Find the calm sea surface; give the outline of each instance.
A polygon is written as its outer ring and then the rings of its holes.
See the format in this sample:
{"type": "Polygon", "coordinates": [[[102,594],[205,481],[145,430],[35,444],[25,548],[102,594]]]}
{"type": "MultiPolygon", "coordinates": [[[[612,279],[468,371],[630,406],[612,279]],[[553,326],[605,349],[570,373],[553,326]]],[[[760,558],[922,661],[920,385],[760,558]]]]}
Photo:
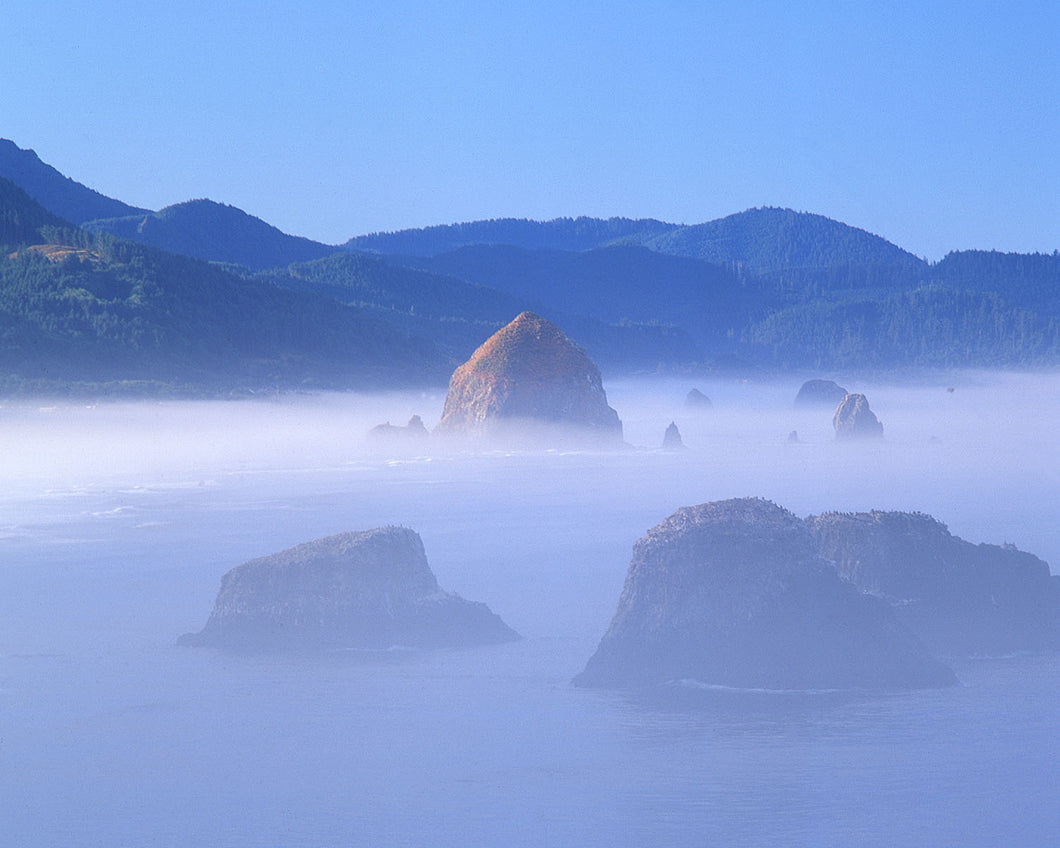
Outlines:
{"type": "MultiPolygon", "coordinates": [[[[899,426],[884,447],[853,455],[831,443],[825,425],[787,412],[683,422],[687,454],[503,454],[398,458],[369,456],[304,441],[312,426],[290,410],[266,410],[265,429],[281,420],[284,445],[220,457],[202,452],[173,461],[163,426],[174,410],[154,407],[145,421],[123,410],[124,431],[91,430],[92,412],[70,412],[50,437],[62,463],[50,467],[44,438],[12,449],[11,438],[33,432],[34,414],[23,408],[1,425],[7,485],[0,502],[0,844],[14,846],[762,846],[1056,846],[1060,824],[1060,658],[1032,656],[984,658],[957,663],[961,687],[880,697],[843,693],[748,693],[684,688],[654,702],[570,687],[611,619],[635,539],[679,506],[725,497],[762,494],[801,514],[827,509],[902,508],[931,512],[972,541],[1015,542],[1055,563],[1055,444],[1038,440],[1039,483],[1018,484],[1029,449],[977,442],[971,424],[951,444],[899,426]],[[203,626],[223,572],[243,561],[322,535],[392,523],[418,530],[442,587],[485,601],[525,638],[510,645],[463,651],[240,658],[174,646],[179,634],[203,626]],[[788,420],[800,428],[801,443],[787,443],[788,420]]],[[[211,424],[181,426],[206,444],[251,424],[210,405],[211,424]]],[[[626,432],[655,433],[655,406],[635,407],[629,394],[626,432]]]]}

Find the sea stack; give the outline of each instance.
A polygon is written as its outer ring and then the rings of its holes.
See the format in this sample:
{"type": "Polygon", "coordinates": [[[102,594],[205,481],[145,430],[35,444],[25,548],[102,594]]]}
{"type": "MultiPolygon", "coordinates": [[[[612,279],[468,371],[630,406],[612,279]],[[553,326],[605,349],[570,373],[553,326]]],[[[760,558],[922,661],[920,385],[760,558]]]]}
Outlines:
{"type": "Polygon", "coordinates": [[[700,411],[708,410],[712,408],[712,402],[708,396],[703,393],[697,388],[693,388],[688,393],[685,400],[685,405],[686,409],[700,411]]]}
{"type": "Polygon", "coordinates": [[[551,322],[525,311],[483,343],[466,363],[457,368],[451,378],[443,412],[436,434],[487,435],[506,440],[574,440],[603,445],[619,445],[622,441],[622,426],[616,411],[608,406],[599,370],[583,349],[573,343],[551,322]]]}
{"type": "Polygon", "coordinates": [[[469,601],[441,589],[427,563],[421,537],[410,529],[392,526],[330,536],[244,563],[225,574],[212,612],[202,632],[182,636],[179,644],[253,651],[323,649],[383,649],[395,646],[418,648],[450,647],[505,642],[519,637],[484,604],[469,601]]]}
{"type": "Polygon", "coordinates": [[[934,652],[949,656],[998,655],[1021,651],[1060,650],[1060,577],[1051,576],[1047,563],[1010,545],[974,544],[952,535],[944,524],[922,513],[883,511],[857,513],[831,513],[807,519],[822,555],[835,563],[838,574],[849,583],[890,603],[896,615],[934,652]]]}
{"type": "Polygon", "coordinates": [[[888,605],[842,581],[830,563],[819,555],[813,536],[805,523],[783,508],[762,499],[748,498],[702,504],[678,510],[636,543],[616,614],[597,651],[574,682],[581,687],[642,688],[689,680],[708,685],[762,689],[833,689],[897,690],[955,684],[955,677],[947,667],[929,655],[920,641],[896,619],[888,605]]]}
{"type": "Polygon", "coordinates": [[[880,439],[883,435],[883,425],[872,411],[865,395],[856,393],[846,395],[836,408],[833,418],[833,424],[838,440],[880,439]]]}
{"type": "Polygon", "coordinates": [[[675,422],[671,421],[664,433],[662,444],[662,449],[668,451],[680,451],[686,449],[679,430],[675,422]]]}

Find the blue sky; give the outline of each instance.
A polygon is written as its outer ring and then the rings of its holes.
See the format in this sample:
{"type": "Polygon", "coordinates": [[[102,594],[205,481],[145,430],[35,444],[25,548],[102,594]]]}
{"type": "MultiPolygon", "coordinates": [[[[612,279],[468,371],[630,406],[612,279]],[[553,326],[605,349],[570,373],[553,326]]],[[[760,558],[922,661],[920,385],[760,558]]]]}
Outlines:
{"type": "Polygon", "coordinates": [[[100,0],[93,4],[5,2],[0,69],[1,132],[64,173],[108,195],[151,209],[200,196],[235,205],[292,233],[334,243],[361,233],[495,217],[626,216],[695,223],[766,204],[819,213],[867,229],[931,260],[963,248],[1051,252],[1060,247],[1060,3],[835,3],[453,2],[243,3],[100,0]]]}

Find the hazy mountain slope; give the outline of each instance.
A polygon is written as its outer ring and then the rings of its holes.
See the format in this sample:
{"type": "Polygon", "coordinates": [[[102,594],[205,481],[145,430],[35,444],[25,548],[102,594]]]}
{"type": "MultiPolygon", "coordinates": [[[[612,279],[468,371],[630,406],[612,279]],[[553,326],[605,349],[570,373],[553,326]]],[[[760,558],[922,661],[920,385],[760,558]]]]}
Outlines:
{"type": "MultiPolygon", "coordinates": [[[[51,227],[48,242],[12,252],[10,243],[0,254],[0,388],[66,391],[80,384],[115,384],[124,381],[147,381],[162,390],[188,389],[212,393],[270,388],[317,387],[373,387],[445,382],[454,364],[427,341],[414,339],[366,312],[318,295],[287,291],[258,280],[240,278],[210,264],[80,230],[51,227]]],[[[41,211],[36,203],[18,190],[0,193],[0,219],[25,221],[41,211]]]]}
{"type": "Polygon", "coordinates": [[[194,200],[170,206],[158,212],[90,221],[84,227],[93,232],[103,231],[122,238],[206,261],[241,265],[255,271],[324,257],[341,249],[304,238],[288,235],[273,226],[234,207],[207,200],[194,200]]]}
{"type": "Polygon", "coordinates": [[[41,232],[41,227],[69,227],[68,223],[45,209],[22,189],[8,180],[0,178],[0,247],[12,247],[40,243],[43,239],[41,232]]]}
{"type": "Polygon", "coordinates": [[[589,316],[607,323],[632,322],[672,324],[686,331],[699,341],[716,340],[766,310],[771,302],[770,293],[755,279],[712,264],[688,258],[662,255],[634,245],[619,245],[580,252],[531,250],[510,246],[473,246],[430,258],[405,260],[426,268],[492,286],[524,300],[547,304],[558,311],[589,316]]]}
{"type": "Polygon", "coordinates": [[[526,309],[538,309],[586,348],[600,364],[613,372],[684,366],[701,361],[704,356],[685,333],[669,327],[638,325],[613,326],[592,317],[566,313],[543,301],[521,299],[503,291],[450,276],[391,264],[378,257],[349,253],[262,273],[261,279],[298,291],[312,291],[371,311],[404,331],[428,338],[458,360],[464,360],[490,335],[526,309]]]}
{"type": "Polygon", "coordinates": [[[0,176],[9,180],[21,188],[46,209],[62,218],[77,224],[93,219],[139,214],[145,211],[105,196],[65,176],[53,167],[42,162],[33,150],[23,150],[10,140],[0,138],[0,176]]]}
{"type": "Polygon", "coordinates": [[[749,210],[706,223],[673,229],[644,242],[651,249],[668,254],[692,257],[720,264],[736,264],[753,273],[766,273],[785,269],[822,268],[845,265],[890,265],[916,272],[926,269],[925,262],[880,237],[820,215],[775,208],[762,208],[749,210]]]}
{"type": "Polygon", "coordinates": [[[575,218],[559,218],[542,222],[523,219],[497,219],[365,235],[349,239],[345,246],[353,250],[410,256],[431,256],[471,245],[512,245],[530,249],[547,249],[577,251],[590,249],[626,239],[646,240],[673,229],[674,225],[650,219],[633,220],[622,218],[603,219],[579,217],[575,218]]]}

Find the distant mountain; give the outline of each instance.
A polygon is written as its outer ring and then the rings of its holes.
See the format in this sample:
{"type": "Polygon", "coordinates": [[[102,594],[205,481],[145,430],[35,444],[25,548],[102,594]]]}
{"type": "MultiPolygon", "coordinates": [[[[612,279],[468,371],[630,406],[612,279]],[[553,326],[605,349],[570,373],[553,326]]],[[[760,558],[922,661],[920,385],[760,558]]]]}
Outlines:
{"type": "Polygon", "coordinates": [[[222,393],[299,388],[373,388],[431,384],[444,385],[454,363],[428,341],[412,338],[375,316],[320,295],[287,291],[255,279],[244,279],[206,263],[98,234],[56,226],[27,194],[0,183],[0,220],[21,222],[4,230],[6,243],[0,253],[0,390],[8,392],[139,391],[222,393]],[[43,241],[26,246],[25,228],[43,218],[43,241]]]}
{"type": "Polygon", "coordinates": [[[105,196],[63,175],[53,167],[42,162],[33,150],[23,150],[10,140],[0,138],[0,177],[5,178],[21,188],[45,208],[56,215],[73,223],[80,224],[91,219],[124,216],[142,213],[146,211],[105,196]]]}
{"type": "Polygon", "coordinates": [[[586,348],[604,370],[624,372],[660,367],[670,369],[703,361],[703,353],[682,330],[667,326],[627,322],[619,327],[591,316],[568,313],[536,300],[524,300],[509,293],[452,276],[392,264],[381,258],[362,254],[346,253],[262,273],[259,278],[281,287],[325,295],[367,310],[408,333],[430,339],[450,356],[463,361],[494,332],[526,309],[541,309],[571,337],[586,348]]]}
{"type": "Polygon", "coordinates": [[[820,215],[776,208],[761,208],[750,210],[698,225],[675,228],[643,242],[648,247],[662,253],[696,258],[719,264],[733,264],[757,274],[793,269],[820,269],[846,265],[892,265],[915,273],[927,269],[925,262],[878,236],[820,215]]]}
{"type": "Polygon", "coordinates": [[[649,219],[632,220],[623,218],[602,219],[580,217],[576,218],[559,218],[542,222],[523,219],[498,219],[366,235],[350,239],[345,245],[349,250],[423,257],[452,251],[472,245],[508,245],[531,249],[545,249],[575,251],[587,250],[627,239],[646,240],[671,230],[675,225],[649,219]]]}
{"type": "Polygon", "coordinates": [[[107,232],[118,237],[175,253],[207,261],[240,265],[255,271],[325,257],[341,249],[304,238],[289,235],[235,207],[201,199],[169,206],[157,212],[148,212],[125,217],[94,220],[86,223],[84,228],[93,232],[107,232]]]}
{"type": "Polygon", "coordinates": [[[13,247],[23,245],[37,244],[43,241],[42,228],[47,226],[56,227],[69,227],[70,224],[45,209],[18,186],[6,179],[0,178],[0,246],[13,247]]]}
{"type": "Polygon", "coordinates": [[[578,252],[528,249],[511,246],[471,246],[429,258],[409,258],[401,261],[498,289],[529,303],[544,304],[563,313],[585,315],[606,323],[660,323],[679,327],[701,344],[708,339],[716,341],[745,325],[750,319],[766,310],[774,299],[756,278],[699,260],[660,254],[636,245],[617,245],[578,252]]]}

